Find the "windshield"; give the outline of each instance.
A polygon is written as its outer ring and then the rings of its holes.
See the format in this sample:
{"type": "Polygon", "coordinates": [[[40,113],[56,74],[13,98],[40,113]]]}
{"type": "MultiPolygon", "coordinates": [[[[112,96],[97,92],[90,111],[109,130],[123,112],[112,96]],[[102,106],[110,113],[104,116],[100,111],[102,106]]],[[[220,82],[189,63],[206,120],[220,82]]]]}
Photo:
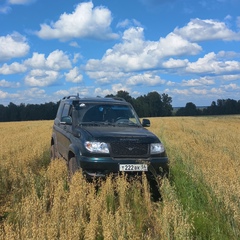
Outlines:
{"type": "Polygon", "coordinates": [[[118,125],[137,125],[137,126],[141,125],[140,121],[133,108],[127,105],[113,104],[104,104],[80,103],[78,107],[78,114],[79,124],[83,125],[86,124],[97,124],[118,125]]]}

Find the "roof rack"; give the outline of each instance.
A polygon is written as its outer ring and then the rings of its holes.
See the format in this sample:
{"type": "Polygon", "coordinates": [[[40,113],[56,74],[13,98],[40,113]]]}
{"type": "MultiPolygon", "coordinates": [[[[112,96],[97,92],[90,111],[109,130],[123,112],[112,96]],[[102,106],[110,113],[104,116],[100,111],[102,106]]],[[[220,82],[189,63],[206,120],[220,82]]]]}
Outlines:
{"type": "Polygon", "coordinates": [[[80,99],[79,97],[79,93],[76,94],[78,95],[71,95],[63,97],[63,101],[65,99],[75,98],[80,99]]]}
{"type": "Polygon", "coordinates": [[[107,98],[112,98],[112,99],[126,102],[127,101],[123,98],[119,97],[104,97],[107,98]]]}

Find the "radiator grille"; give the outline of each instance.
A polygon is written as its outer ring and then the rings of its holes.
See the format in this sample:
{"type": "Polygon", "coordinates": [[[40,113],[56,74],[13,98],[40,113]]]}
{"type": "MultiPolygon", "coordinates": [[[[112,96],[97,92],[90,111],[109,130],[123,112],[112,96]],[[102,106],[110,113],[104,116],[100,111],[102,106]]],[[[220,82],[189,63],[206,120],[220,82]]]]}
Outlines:
{"type": "Polygon", "coordinates": [[[111,152],[113,157],[147,157],[148,155],[148,144],[143,143],[129,142],[112,142],[111,145],[111,152]]]}

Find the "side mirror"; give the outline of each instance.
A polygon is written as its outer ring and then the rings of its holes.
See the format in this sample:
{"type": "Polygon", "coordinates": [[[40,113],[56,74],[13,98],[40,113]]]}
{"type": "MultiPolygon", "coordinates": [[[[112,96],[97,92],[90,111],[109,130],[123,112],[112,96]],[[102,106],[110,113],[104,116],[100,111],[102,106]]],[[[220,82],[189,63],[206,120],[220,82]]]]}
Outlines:
{"type": "Polygon", "coordinates": [[[150,120],[148,119],[143,119],[142,122],[142,126],[145,127],[150,127],[150,120]]]}
{"type": "Polygon", "coordinates": [[[65,116],[61,118],[61,123],[60,121],[61,124],[72,125],[72,118],[69,116],[65,116]]]}

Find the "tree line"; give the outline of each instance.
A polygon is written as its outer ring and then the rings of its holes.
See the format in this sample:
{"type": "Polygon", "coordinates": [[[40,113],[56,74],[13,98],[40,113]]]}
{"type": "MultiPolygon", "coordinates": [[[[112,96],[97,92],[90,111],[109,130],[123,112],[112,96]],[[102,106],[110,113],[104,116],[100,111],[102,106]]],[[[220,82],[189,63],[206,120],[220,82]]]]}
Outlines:
{"type": "Polygon", "coordinates": [[[214,100],[210,106],[200,108],[195,105],[194,103],[190,102],[187,103],[185,107],[181,108],[178,109],[175,114],[177,116],[191,116],[210,115],[225,115],[236,114],[240,114],[240,100],[237,101],[232,99],[218,99],[216,103],[214,100]]]}
{"type": "MultiPolygon", "coordinates": [[[[172,98],[165,93],[161,94],[157,92],[151,92],[146,95],[142,95],[136,98],[131,97],[128,92],[120,90],[122,91],[118,91],[116,95],[109,94],[105,97],[117,97],[124,98],[126,101],[131,103],[135,109],[139,117],[159,117],[176,115],[177,116],[189,116],[212,115],[240,114],[240,100],[238,101],[230,99],[221,99],[212,102],[211,106],[201,108],[197,107],[194,103],[190,102],[187,103],[186,106],[175,111],[172,106],[172,98]]],[[[8,106],[0,105],[0,122],[20,121],[39,120],[52,120],[55,118],[59,104],[59,102],[55,103],[51,102],[43,104],[27,104],[22,103],[19,105],[15,105],[14,103],[10,102],[8,106]]]]}
{"type": "Polygon", "coordinates": [[[10,102],[8,106],[6,106],[0,105],[0,122],[20,121],[39,120],[51,120],[55,118],[59,103],[53,103],[53,102],[42,104],[30,104],[24,105],[26,104],[22,103],[19,105],[15,105],[14,103],[10,102]]]}

